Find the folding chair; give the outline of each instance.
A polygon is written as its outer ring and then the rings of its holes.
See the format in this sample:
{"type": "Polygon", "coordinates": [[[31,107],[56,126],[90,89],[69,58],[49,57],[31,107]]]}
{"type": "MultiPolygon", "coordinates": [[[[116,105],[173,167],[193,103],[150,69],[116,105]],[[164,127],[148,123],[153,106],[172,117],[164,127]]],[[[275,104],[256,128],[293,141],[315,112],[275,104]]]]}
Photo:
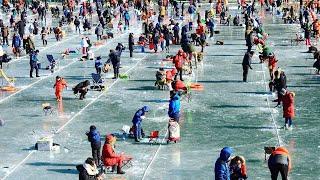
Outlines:
{"type": "Polygon", "coordinates": [[[46,55],[48,62],[49,60],[49,65],[47,69],[48,69],[53,73],[55,68],[57,64],[57,60],[54,59],[53,55],[49,54],[46,55]]]}
{"type": "Polygon", "coordinates": [[[157,143],[159,138],[159,131],[151,131],[149,139],[149,143],[157,143]]]}
{"type": "Polygon", "coordinates": [[[91,74],[92,76],[93,86],[91,86],[91,89],[95,89],[99,91],[103,90],[104,88],[104,84],[103,86],[104,81],[100,74],[93,73],[91,74]]]}

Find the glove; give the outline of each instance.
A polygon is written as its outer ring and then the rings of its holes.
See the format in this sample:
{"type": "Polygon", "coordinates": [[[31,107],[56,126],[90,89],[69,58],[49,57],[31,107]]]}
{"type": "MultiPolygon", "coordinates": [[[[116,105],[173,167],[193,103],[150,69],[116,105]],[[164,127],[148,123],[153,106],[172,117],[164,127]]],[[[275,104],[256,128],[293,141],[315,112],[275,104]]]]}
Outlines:
{"type": "Polygon", "coordinates": [[[145,116],[141,116],[141,118],[142,120],[146,118],[145,116]]]}

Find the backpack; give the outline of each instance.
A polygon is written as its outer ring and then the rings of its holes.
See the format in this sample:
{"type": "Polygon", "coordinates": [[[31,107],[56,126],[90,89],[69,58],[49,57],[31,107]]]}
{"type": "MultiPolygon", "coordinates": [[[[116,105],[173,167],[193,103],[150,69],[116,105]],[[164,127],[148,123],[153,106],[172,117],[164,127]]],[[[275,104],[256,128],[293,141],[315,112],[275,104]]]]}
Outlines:
{"type": "Polygon", "coordinates": [[[14,40],[14,44],[16,47],[20,46],[20,41],[19,37],[16,36],[14,40]]]}

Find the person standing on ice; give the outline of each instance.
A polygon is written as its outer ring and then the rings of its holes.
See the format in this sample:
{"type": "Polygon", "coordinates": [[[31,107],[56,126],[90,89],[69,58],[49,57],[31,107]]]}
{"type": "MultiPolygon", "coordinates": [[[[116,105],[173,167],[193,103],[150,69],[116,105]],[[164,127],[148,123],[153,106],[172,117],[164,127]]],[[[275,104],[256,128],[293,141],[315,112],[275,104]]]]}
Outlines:
{"type": "Polygon", "coordinates": [[[100,159],[101,143],[101,138],[100,134],[97,129],[96,126],[92,125],[90,127],[90,131],[85,134],[88,136],[88,140],[91,144],[92,154],[92,156],[94,160],[96,165],[99,166],[100,164],[100,159]]]}
{"type": "Polygon", "coordinates": [[[55,91],[56,99],[59,103],[62,99],[62,92],[64,88],[67,88],[67,84],[65,80],[61,77],[60,76],[56,76],[56,81],[53,87],[54,89],[55,87],[55,91]]]}
{"type": "Polygon", "coordinates": [[[268,160],[268,167],[271,173],[271,179],[273,180],[277,180],[279,172],[280,172],[282,179],[283,180],[287,180],[288,178],[287,179],[288,174],[291,169],[291,160],[290,155],[288,151],[285,147],[279,147],[274,151],[273,151],[268,160]]]}
{"type": "Polygon", "coordinates": [[[249,51],[251,52],[246,52],[243,59],[242,63],[243,71],[243,82],[247,82],[247,79],[249,68],[252,69],[251,65],[252,57],[254,53],[254,51],[249,51]]]}
{"type": "Polygon", "coordinates": [[[233,150],[229,147],[225,147],[221,150],[220,155],[220,157],[216,160],[214,169],[215,175],[215,180],[230,180],[230,172],[229,168],[228,161],[230,157],[233,152],[233,150]]]}
{"type": "Polygon", "coordinates": [[[109,56],[109,60],[108,58],[107,63],[110,63],[110,61],[113,67],[114,73],[114,77],[111,79],[117,79],[119,76],[120,60],[119,52],[117,52],[114,50],[110,50],[109,56]]]}
{"type": "Polygon", "coordinates": [[[133,57],[133,53],[134,47],[133,48],[134,44],[134,40],[133,33],[130,33],[129,36],[128,42],[129,41],[128,43],[130,55],[130,58],[133,57]]]}
{"type": "Polygon", "coordinates": [[[179,122],[180,114],[180,96],[178,92],[177,92],[170,97],[169,106],[168,114],[170,118],[171,119],[172,119],[177,122],[179,122]]]}
{"type": "Polygon", "coordinates": [[[283,117],[285,120],[285,126],[284,124],[285,129],[293,130],[292,129],[292,119],[293,119],[295,115],[294,108],[294,101],[295,93],[289,91],[283,88],[282,88],[280,92],[279,93],[281,96],[277,99],[272,102],[278,102],[277,106],[275,107],[278,107],[282,101],[283,107],[283,117]]]}
{"type": "Polygon", "coordinates": [[[148,111],[149,113],[150,108],[147,106],[145,106],[143,107],[136,112],[132,120],[133,125],[134,129],[134,133],[135,141],[139,143],[142,138],[142,131],[141,133],[142,125],[142,120],[145,119],[145,116],[148,111]]]}
{"type": "Polygon", "coordinates": [[[36,72],[36,77],[40,77],[39,74],[38,59],[37,57],[39,52],[38,50],[34,51],[31,51],[30,54],[30,78],[33,78],[33,71],[35,68],[36,72]]]}

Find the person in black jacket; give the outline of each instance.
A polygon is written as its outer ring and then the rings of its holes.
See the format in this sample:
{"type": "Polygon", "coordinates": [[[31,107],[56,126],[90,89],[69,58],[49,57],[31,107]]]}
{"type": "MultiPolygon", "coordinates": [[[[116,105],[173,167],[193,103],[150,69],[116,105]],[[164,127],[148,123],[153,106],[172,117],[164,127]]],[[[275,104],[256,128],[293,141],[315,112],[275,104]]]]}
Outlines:
{"type": "Polygon", "coordinates": [[[75,86],[72,90],[73,90],[74,94],[76,94],[80,93],[80,95],[79,99],[81,100],[85,99],[85,95],[87,94],[88,90],[88,86],[90,85],[90,81],[88,80],[81,82],[75,86]]]}
{"type": "Polygon", "coordinates": [[[97,180],[101,179],[101,175],[103,174],[100,174],[94,161],[92,158],[87,158],[87,159],[84,164],[78,165],[76,167],[79,172],[79,180],[97,180]]]}
{"type": "Polygon", "coordinates": [[[247,30],[246,40],[247,52],[250,52],[252,48],[253,44],[253,32],[250,28],[249,30],[247,30]]]}
{"type": "Polygon", "coordinates": [[[130,55],[131,58],[133,55],[133,51],[134,47],[133,49],[134,43],[133,33],[130,33],[129,36],[129,42],[128,43],[130,55]]]}
{"type": "Polygon", "coordinates": [[[92,156],[94,160],[96,165],[100,165],[101,155],[100,156],[101,148],[101,138],[100,133],[99,133],[94,125],[91,125],[90,127],[90,131],[85,134],[88,136],[88,140],[91,144],[92,154],[92,156]]]}
{"type": "Polygon", "coordinates": [[[244,56],[242,64],[243,70],[243,82],[247,82],[247,77],[249,68],[252,69],[251,65],[252,57],[254,53],[254,51],[249,51],[251,52],[246,52],[244,56]]]}
{"type": "Polygon", "coordinates": [[[116,79],[120,76],[119,75],[120,59],[119,52],[117,52],[114,50],[110,50],[109,57],[109,58],[107,62],[108,63],[110,63],[110,61],[113,66],[114,73],[114,77],[111,79],[116,79]]]}

